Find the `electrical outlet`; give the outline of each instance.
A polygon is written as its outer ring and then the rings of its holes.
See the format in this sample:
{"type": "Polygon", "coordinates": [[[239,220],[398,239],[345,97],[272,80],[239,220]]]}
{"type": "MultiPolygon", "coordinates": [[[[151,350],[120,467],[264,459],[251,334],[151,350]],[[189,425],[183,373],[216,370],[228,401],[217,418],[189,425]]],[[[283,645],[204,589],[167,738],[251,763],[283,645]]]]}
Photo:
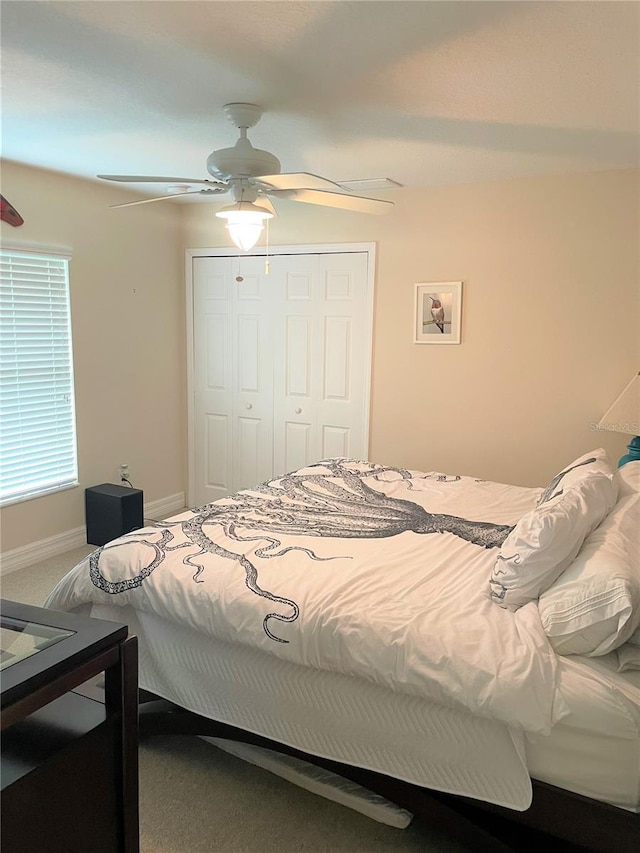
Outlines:
{"type": "Polygon", "coordinates": [[[129,477],[129,467],[127,463],[120,463],[120,482],[127,481],[129,477]]]}

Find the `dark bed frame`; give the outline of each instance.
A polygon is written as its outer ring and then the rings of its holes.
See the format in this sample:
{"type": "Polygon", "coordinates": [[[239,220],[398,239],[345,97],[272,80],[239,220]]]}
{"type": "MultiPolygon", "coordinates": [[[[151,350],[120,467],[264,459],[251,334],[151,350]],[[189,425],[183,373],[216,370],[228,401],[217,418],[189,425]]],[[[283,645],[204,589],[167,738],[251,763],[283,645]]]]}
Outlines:
{"type": "Polygon", "coordinates": [[[146,691],[140,690],[140,734],[142,738],[155,735],[190,735],[215,737],[252,744],[299,758],[345,777],[405,808],[427,823],[438,826],[479,853],[496,850],[496,839],[514,851],[525,851],[539,845],[541,850],[568,853],[583,851],[598,853],[640,853],[640,815],[533,780],[533,802],[527,811],[519,812],[480,801],[430,790],[375,772],[310,755],[281,743],[187,711],[146,691]]]}

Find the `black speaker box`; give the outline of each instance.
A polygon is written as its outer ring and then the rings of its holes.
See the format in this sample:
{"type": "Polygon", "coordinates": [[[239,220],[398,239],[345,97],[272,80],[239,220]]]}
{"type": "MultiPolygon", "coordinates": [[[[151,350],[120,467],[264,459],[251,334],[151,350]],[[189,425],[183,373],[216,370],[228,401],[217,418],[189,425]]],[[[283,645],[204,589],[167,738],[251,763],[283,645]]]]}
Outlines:
{"type": "Polygon", "coordinates": [[[143,526],[143,490],[106,483],[85,489],[85,503],[87,538],[87,544],[102,545],[127,533],[143,526]]]}

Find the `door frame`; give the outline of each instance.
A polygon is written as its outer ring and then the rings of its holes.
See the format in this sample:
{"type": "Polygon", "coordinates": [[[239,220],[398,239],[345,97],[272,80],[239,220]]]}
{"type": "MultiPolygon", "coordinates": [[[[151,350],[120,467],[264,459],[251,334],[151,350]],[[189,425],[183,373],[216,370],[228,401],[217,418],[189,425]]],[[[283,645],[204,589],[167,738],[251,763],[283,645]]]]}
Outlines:
{"type": "Polygon", "coordinates": [[[341,243],[298,245],[282,245],[270,246],[268,250],[261,246],[240,255],[237,249],[225,248],[194,248],[185,250],[186,330],[187,393],[187,442],[188,472],[187,495],[188,506],[194,506],[195,461],[194,371],[193,277],[193,265],[194,259],[207,257],[238,258],[240,264],[243,257],[269,257],[275,255],[298,255],[350,253],[366,253],[368,257],[367,264],[367,328],[366,333],[367,339],[365,371],[368,381],[364,390],[363,413],[363,427],[364,441],[368,457],[373,351],[374,291],[376,267],[376,242],[364,242],[362,243],[341,243]]]}

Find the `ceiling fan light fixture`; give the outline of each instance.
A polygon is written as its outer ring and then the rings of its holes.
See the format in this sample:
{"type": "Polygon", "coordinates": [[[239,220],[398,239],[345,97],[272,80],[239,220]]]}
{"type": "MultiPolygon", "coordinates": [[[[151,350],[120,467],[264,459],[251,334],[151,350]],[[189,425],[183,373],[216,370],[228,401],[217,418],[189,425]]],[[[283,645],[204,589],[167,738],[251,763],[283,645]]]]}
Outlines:
{"type": "Polygon", "coordinates": [[[223,208],[215,213],[216,217],[228,220],[226,227],[234,244],[243,251],[248,251],[256,245],[264,228],[264,221],[273,217],[273,213],[251,202],[241,201],[223,208]]]}

